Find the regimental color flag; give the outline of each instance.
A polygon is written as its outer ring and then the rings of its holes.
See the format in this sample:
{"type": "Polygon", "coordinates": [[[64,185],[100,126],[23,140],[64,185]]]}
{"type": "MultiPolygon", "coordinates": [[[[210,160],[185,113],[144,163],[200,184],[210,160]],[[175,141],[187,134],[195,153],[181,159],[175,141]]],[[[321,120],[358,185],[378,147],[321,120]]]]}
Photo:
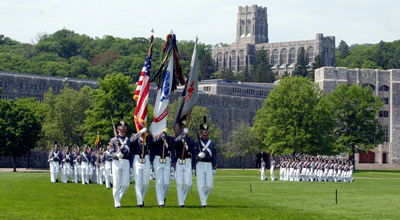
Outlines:
{"type": "Polygon", "coordinates": [[[137,83],[136,91],[135,91],[133,99],[138,102],[137,103],[137,104],[134,115],[134,120],[137,131],[138,132],[147,126],[147,119],[148,103],[148,99],[150,83],[151,60],[152,56],[153,40],[153,36],[151,36],[150,45],[146,59],[140,75],[140,77],[137,83]]]}
{"type": "MultiPolygon", "coordinates": [[[[171,90],[173,75],[174,62],[174,58],[172,55],[168,63],[168,66],[165,72],[164,77],[162,88],[158,88],[154,111],[154,120],[151,125],[150,128],[151,133],[155,136],[159,136],[162,132],[167,130],[167,126],[168,106],[170,98],[171,90]]],[[[172,54],[172,49],[171,52],[172,54]]]]}
{"type": "MultiPolygon", "coordinates": [[[[178,129],[176,125],[180,122],[185,119],[190,119],[189,117],[192,111],[193,107],[197,104],[198,96],[198,66],[197,43],[197,38],[196,40],[192,56],[189,75],[186,82],[185,87],[182,93],[174,121],[173,125],[176,133],[178,129]]],[[[189,120],[186,120],[186,123],[189,123],[189,120]]]]}

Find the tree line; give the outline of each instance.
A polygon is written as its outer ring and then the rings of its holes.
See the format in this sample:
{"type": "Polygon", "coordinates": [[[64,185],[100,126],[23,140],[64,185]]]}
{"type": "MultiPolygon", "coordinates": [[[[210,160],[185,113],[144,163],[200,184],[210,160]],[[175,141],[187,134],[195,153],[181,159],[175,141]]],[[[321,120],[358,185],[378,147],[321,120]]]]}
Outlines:
{"type": "MultiPolygon", "coordinates": [[[[3,35],[0,35],[0,70],[9,72],[38,74],[42,75],[89,79],[103,79],[107,74],[118,73],[131,77],[136,82],[144,63],[143,59],[146,55],[150,40],[143,37],[137,37],[130,39],[125,39],[107,35],[101,38],[92,38],[83,34],[79,34],[67,29],[63,29],[51,34],[42,34],[38,36],[37,43],[21,43],[3,35]]],[[[215,65],[211,55],[212,46],[202,43],[198,43],[199,69],[201,78],[209,78],[210,74],[215,72],[215,65]]],[[[182,40],[177,42],[181,58],[181,64],[185,74],[189,71],[191,55],[194,47],[194,41],[186,41],[182,40]]],[[[152,62],[154,67],[158,67],[161,62],[161,50],[165,39],[155,38],[154,41],[153,58],[152,62]]]]}

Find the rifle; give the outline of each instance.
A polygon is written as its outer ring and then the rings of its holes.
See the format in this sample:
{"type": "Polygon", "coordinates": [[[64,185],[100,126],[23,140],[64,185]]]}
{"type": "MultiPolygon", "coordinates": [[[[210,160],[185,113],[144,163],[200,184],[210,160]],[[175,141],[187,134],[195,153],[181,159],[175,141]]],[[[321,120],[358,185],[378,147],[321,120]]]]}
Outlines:
{"type": "Polygon", "coordinates": [[[114,122],[113,123],[113,119],[111,115],[110,116],[113,128],[114,135],[115,139],[118,152],[121,152],[119,144],[119,140],[117,138],[117,133],[114,122]]]}

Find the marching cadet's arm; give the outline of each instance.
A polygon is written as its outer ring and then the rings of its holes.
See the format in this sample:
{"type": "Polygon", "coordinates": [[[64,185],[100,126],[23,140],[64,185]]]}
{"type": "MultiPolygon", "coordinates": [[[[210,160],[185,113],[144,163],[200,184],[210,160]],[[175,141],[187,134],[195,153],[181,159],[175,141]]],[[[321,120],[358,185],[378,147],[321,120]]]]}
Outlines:
{"type": "Polygon", "coordinates": [[[50,161],[52,160],[54,156],[53,157],[53,152],[50,152],[48,158],[49,162],[50,161]]]}
{"type": "Polygon", "coordinates": [[[212,164],[212,169],[215,170],[216,168],[217,153],[215,144],[213,143],[212,142],[213,147],[212,148],[212,162],[211,160],[212,164]]]}
{"type": "Polygon", "coordinates": [[[175,142],[173,137],[167,136],[166,135],[168,144],[168,149],[170,152],[171,166],[174,167],[174,165],[173,161],[174,161],[176,157],[175,150],[175,142]]]}

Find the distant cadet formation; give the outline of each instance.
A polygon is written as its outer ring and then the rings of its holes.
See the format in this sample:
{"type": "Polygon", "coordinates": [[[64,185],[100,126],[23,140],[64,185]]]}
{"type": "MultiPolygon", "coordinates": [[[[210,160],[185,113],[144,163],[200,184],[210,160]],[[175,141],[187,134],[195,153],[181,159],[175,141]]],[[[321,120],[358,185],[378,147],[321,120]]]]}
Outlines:
{"type": "Polygon", "coordinates": [[[175,179],[177,189],[178,205],[183,208],[185,204],[185,199],[192,185],[192,175],[196,174],[197,186],[202,208],[207,206],[207,199],[213,187],[213,176],[216,172],[216,147],[214,142],[208,139],[208,125],[204,116],[204,123],[200,125],[200,135],[197,142],[187,135],[188,131],[185,120],[179,123],[180,131],[174,138],[164,132],[160,135],[154,136],[145,128],[130,137],[126,136],[126,121],[121,121],[116,125],[117,135],[111,139],[106,150],[100,149],[92,151],[90,147],[84,146],[82,154],[77,146],[71,153],[67,146],[62,153],[57,149],[59,145],[55,144],[49,156],[51,182],[58,182],[58,173],[61,172],[61,182],[66,183],[70,181],[76,183],[88,184],[90,183],[105,184],[107,189],[112,188],[115,208],[121,207],[120,201],[127,191],[131,181],[135,179],[135,186],[136,198],[138,207],[144,207],[144,198],[153,172],[156,183],[156,196],[159,207],[165,207],[166,196],[170,186],[170,179],[175,179]]]}
{"type": "Polygon", "coordinates": [[[353,175],[354,167],[351,160],[329,159],[327,158],[306,156],[301,158],[289,157],[284,157],[280,159],[279,168],[280,166],[280,180],[285,181],[298,181],[311,182],[315,181],[322,182],[354,182],[353,175]]]}

